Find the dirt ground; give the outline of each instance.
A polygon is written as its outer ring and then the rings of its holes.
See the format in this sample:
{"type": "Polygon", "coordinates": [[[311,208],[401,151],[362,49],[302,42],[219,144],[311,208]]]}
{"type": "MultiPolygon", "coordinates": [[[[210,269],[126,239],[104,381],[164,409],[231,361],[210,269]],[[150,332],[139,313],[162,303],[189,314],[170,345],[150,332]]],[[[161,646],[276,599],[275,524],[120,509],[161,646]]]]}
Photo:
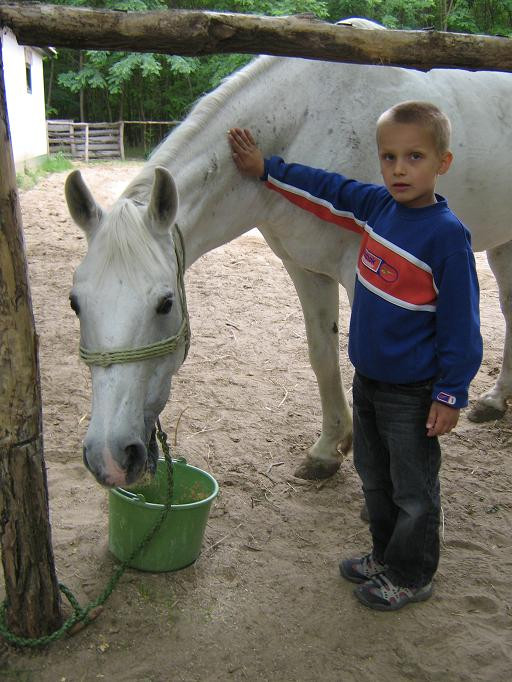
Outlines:
{"type": "MultiPolygon", "coordinates": [[[[304,482],[293,477],[294,468],[319,433],[321,417],[316,383],[309,365],[302,316],[292,285],[279,261],[257,234],[251,233],[201,258],[186,276],[193,338],[189,358],[174,380],[172,394],[163,415],[163,424],[173,440],[179,415],[183,412],[177,435],[179,450],[191,463],[211,472],[220,484],[221,494],[211,512],[201,555],[194,565],[174,573],[152,574],[128,570],[98,619],[76,636],[59,641],[43,652],[15,651],[0,643],[0,679],[36,682],[72,682],[102,680],[121,682],[178,682],[247,680],[347,682],[456,681],[508,682],[512,677],[512,496],[512,415],[486,425],[471,424],[464,415],[455,431],[444,438],[442,555],[433,599],[390,615],[369,611],[354,599],[351,585],[338,576],[339,558],[369,548],[368,527],[360,520],[361,490],[349,456],[336,476],[325,482],[304,482]]],[[[85,239],[69,218],[62,193],[65,174],[54,174],[21,196],[36,325],[40,336],[46,460],[48,469],[52,530],[58,576],[84,603],[101,593],[116,565],[107,547],[107,491],[98,486],[82,465],[81,447],[90,409],[89,371],[78,360],[78,323],[67,302],[73,271],[86,250],[85,239]]],[[[483,255],[478,256],[486,357],[471,390],[472,399],[491,385],[500,367],[504,328],[494,280],[483,255]]],[[[82,172],[98,200],[108,206],[138,170],[135,164],[90,165],[82,172]]],[[[349,387],[352,373],[346,358],[347,301],[343,296],[341,350],[344,379],[349,387]]]]}

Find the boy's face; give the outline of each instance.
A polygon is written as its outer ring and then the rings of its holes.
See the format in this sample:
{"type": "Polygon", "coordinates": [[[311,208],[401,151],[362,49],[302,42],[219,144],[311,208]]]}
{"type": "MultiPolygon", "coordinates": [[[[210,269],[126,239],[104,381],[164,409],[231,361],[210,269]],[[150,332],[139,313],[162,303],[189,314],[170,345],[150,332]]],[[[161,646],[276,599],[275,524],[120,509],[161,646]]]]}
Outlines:
{"type": "Polygon", "coordinates": [[[438,175],[445,173],[451,164],[452,154],[448,151],[441,153],[436,149],[432,132],[426,127],[416,124],[408,124],[384,121],[379,124],[377,131],[377,141],[381,171],[385,185],[390,193],[397,202],[409,208],[420,208],[436,203],[435,194],[435,187],[438,175]]]}

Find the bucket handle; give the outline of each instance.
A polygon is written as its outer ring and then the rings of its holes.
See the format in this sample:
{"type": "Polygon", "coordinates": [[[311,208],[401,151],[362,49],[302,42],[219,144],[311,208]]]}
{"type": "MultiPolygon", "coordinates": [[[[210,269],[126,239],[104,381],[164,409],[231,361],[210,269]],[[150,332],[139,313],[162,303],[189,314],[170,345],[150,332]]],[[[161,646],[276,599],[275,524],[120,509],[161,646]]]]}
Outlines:
{"type": "Polygon", "coordinates": [[[134,493],[128,490],[122,488],[118,488],[117,491],[121,493],[126,497],[130,498],[131,499],[138,500],[143,503],[145,504],[146,502],[145,496],[141,493],[134,493]]]}
{"type": "MultiPolygon", "coordinates": [[[[185,457],[184,456],[181,456],[177,457],[173,457],[172,460],[173,463],[187,464],[187,461],[185,457]]],[[[160,456],[159,461],[165,461],[165,458],[161,457],[160,456]]]]}
{"type": "MultiPolygon", "coordinates": [[[[122,488],[118,488],[117,490],[122,493],[126,497],[134,500],[136,499],[145,504],[146,504],[145,496],[141,493],[134,493],[126,489],[122,488]]],[[[187,461],[185,457],[181,456],[176,458],[173,458],[173,462],[187,465],[187,461]]]]}

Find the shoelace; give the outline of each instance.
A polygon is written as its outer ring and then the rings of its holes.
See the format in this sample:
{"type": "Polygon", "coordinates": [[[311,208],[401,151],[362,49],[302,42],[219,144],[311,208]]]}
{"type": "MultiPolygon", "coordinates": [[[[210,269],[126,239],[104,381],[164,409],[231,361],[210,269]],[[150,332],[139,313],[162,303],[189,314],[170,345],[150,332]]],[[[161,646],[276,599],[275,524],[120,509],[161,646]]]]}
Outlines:
{"type": "Polygon", "coordinates": [[[363,557],[361,562],[362,574],[372,577],[378,574],[384,570],[385,566],[373,558],[373,554],[369,553],[363,557]]]}
{"type": "Polygon", "coordinates": [[[378,573],[371,579],[379,590],[380,590],[383,598],[389,601],[396,599],[402,594],[406,594],[408,596],[412,596],[412,591],[408,588],[394,585],[388,577],[383,573],[378,573]]]}

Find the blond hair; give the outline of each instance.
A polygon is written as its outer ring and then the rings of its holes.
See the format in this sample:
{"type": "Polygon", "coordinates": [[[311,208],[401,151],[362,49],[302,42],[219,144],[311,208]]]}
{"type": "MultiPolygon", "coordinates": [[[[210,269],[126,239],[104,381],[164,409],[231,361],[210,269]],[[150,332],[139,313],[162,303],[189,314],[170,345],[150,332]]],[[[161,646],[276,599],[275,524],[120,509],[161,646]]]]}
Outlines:
{"type": "Polygon", "coordinates": [[[431,103],[422,101],[411,101],[400,102],[382,113],[377,122],[377,136],[380,125],[385,122],[409,124],[415,124],[426,127],[431,131],[436,149],[441,154],[449,150],[451,131],[451,124],[449,119],[438,107],[431,103]]]}

